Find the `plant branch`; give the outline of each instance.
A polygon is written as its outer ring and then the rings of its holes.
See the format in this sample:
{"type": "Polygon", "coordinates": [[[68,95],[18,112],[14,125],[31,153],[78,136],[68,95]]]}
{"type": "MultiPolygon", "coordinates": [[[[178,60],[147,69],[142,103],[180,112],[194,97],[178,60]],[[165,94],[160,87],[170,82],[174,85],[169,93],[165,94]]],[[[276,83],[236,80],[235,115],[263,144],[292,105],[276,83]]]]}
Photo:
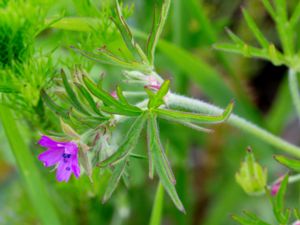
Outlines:
{"type": "MultiPolygon", "coordinates": [[[[252,123],[243,118],[233,114],[232,113],[227,122],[233,126],[238,128],[245,132],[253,135],[271,145],[295,156],[300,158],[300,148],[263,129],[252,123]]],[[[178,107],[182,108],[198,113],[204,113],[216,115],[217,114],[221,114],[224,110],[218,107],[202,101],[171,93],[168,96],[167,104],[171,107],[178,107]]]]}

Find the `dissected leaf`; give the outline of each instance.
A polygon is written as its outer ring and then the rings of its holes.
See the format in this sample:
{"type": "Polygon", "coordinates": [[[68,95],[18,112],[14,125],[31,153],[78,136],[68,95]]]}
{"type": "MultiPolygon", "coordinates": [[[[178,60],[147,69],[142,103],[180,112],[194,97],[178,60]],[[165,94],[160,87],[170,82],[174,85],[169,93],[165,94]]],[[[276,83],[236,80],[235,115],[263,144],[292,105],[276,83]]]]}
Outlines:
{"type": "Polygon", "coordinates": [[[111,18],[114,23],[120,32],[126,45],[128,48],[133,54],[135,56],[137,55],[142,62],[147,64],[148,63],[148,59],[147,58],[140,47],[135,41],[129,27],[124,19],[118,0],[116,0],[116,14],[117,14],[116,18],[111,18]]]}
{"type": "Polygon", "coordinates": [[[66,92],[70,100],[70,101],[75,108],[79,111],[85,114],[90,115],[88,111],[83,107],[77,98],[76,94],[75,93],[70,85],[65,73],[62,69],[61,71],[61,75],[66,92]]]}
{"type": "Polygon", "coordinates": [[[93,99],[89,92],[83,87],[84,86],[78,83],[74,83],[75,85],[81,93],[85,98],[94,112],[101,116],[103,116],[101,112],[99,110],[96,103],[93,99]]]}
{"type": "Polygon", "coordinates": [[[101,87],[97,86],[94,82],[87,77],[88,76],[83,75],[83,80],[85,84],[88,89],[93,95],[101,100],[106,106],[101,108],[104,110],[108,112],[124,115],[131,116],[137,116],[141,114],[142,110],[135,106],[127,104],[124,104],[120,102],[110,95],[110,93],[104,91],[101,87]]]}
{"type": "Polygon", "coordinates": [[[184,207],[179,198],[175,188],[175,178],[169,164],[168,160],[166,156],[159,137],[159,133],[157,125],[156,115],[149,113],[148,126],[147,128],[148,146],[150,154],[149,159],[151,159],[153,166],[159,177],[162,184],[176,206],[180,211],[185,212],[184,207]]]}
{"type": "Polygon", "coordinates": [[[153,65],[154,61],[155,50],[159,39],[166,21],[171,2],[170,0],[164,0],[162,6],[160,13],[160,15],[157,15],[157,10],[155,10],[153,22],[152,29],[148,38],[147,47],[147,55],[151,65],[153,65]]]}
{"type": "Polygon", "coordinates": [[[243,9],[243,14],[246,21],[248,25],[248,26],[251,30],[255,36],[257,40],[263,48],[267,49],[269,47],[269,43],[267,39],[265,38],[263,34],[258,27],[253,19],[249,14],[246,9],[243,9]]]}

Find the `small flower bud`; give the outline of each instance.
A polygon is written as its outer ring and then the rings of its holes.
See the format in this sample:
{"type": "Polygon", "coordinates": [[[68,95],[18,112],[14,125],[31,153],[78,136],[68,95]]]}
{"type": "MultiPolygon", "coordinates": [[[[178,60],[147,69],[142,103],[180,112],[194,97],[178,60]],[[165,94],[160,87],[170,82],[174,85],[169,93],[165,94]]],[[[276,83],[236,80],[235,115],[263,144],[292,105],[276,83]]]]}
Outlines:
{"type": "Polygon", "coordinates": [[[72,130],[74,129],[67,124],[65,123],[64,122],[61,118],[60,121],[61,127],[64,133],[70,137],[71,137],[76,140],[79,139],[80,139],[79,133],[78,135],[74,130],[72,130]]]}
{"type": "Polygon", "coordinates": [[[271,195],[274,196],[277,194],[280,188],[282,180],[284,179],[284,176],[281,176],[271,187],[271,195]]]}
{"type": "Polygon", "coordinates": [[[296,220],[298,221],[296,221],[291,225],[300,225],[300,220],[296,220]]]}
{"type": "Polygon", "coordinates": [[[247,194],[252,195],[259,195],[263,193],[267,182],[267,170],[260,165],[255,161],[255,158],[253,153],[250,147],[247,149],[247,153],[245,159],[241,164],[240,170],[236,173],[235,177],[237,182],[243,189],[247,194]]]}

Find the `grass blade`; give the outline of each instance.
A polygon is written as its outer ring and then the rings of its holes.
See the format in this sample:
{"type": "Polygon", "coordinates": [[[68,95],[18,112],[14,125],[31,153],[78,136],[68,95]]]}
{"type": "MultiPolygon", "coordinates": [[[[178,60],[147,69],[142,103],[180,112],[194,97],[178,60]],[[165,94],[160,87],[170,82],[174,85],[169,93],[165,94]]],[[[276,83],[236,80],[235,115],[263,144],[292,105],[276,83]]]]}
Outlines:
{"type": "Polygon", "coordinates": [[[50,197],[45,184],[41,177],[37,168],[35,165],[34,160],[29,150],[22,137],[15,119],[11,110],[8,108],[0,104],[0,119],[10,145],[12,151],[17,163],[21,175],[25,184],[25,188],[28,194],[32,204],[42,224],[47,225],[61,225],[60,221],[56,211],[50,200],[50,197]]]}

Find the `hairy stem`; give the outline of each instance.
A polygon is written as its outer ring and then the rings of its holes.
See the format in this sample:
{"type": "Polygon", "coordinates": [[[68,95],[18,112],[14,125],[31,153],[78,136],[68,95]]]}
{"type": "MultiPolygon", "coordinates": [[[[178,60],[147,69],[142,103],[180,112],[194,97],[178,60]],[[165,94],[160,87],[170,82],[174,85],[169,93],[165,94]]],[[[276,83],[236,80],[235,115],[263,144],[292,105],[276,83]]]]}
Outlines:
{"type": "Polygon", "coordinates": [[[289,87],[293,103],[295,107],[299,118],[300,118],[300,98],[298,90],[298,86],[297,73],[295,70],[291,69],[289,69],[288,77],[289,83],[289,87]]]}
{"type": "MultiPolygon", "coordinates": [[[[295,156],[300,158],[300,148],[280,138],[273,134],[242,118],[236,115],[232,114],[228,119],[228,123],[235,127],[236,127],[247,133],[251,134],[256,137],[271,145],[295,156]]],[[[202,101],[171,93],[168,96],[167,104],[171,107],[178,107],[186,109],[196,113],[220,114],[224,111],[218,107],[202,101]]]]}

